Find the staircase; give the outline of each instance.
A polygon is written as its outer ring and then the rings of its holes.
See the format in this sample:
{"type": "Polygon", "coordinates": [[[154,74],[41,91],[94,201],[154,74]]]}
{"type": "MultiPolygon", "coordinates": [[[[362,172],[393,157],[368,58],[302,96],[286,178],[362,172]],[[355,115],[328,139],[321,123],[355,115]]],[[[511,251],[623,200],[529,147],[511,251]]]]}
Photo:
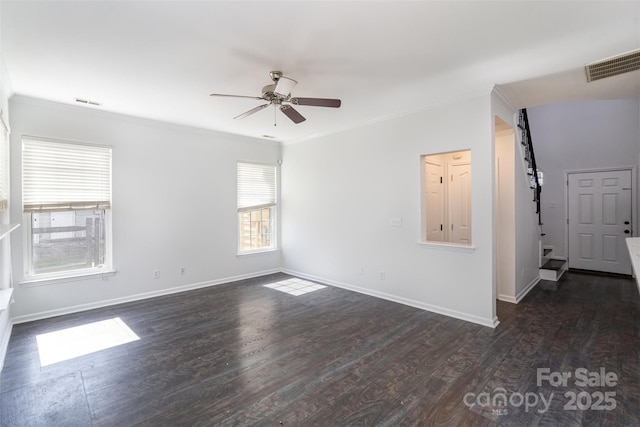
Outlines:
{"type": "Polygon", "coordinates": [[[567,260],[553,257],[553,247],[549,246],[543,246],[540,239],[539,244],[540,249],[539,274],[541,280],[554,281],[558,281],[563,274],[567,269],[567,260]]]}
{"type": "MultiPolygon", "coordinates": [[[[536,205],[536,213],[538,216],[538,224],[541,228],[542,224],[541,219],[541,205],[540,196],[542,190],[540,180],[542,176],[537,167],[530,134],[530,130],[527,112],[526,109],[521,109],[518,116],[518,127],[520,131],[523,156],[527,166],[527,173],[529,176],[530,187],[533,191],[533,201],[536,205]]],[[[540,236],[545,236],[542,232],[540,236]]]]}
{"type": "MultiPolygon", "coordinates": [[[[538,225],[540,228],[540,235],[541,239],[546,235],[542,231],[543,224],[541,218],[541,196],[543,180],[543,173],[538,169],[535,158],[527,113],[526,109],[521,109],[518,115],[518,122],[517,126],[520,131],[520,137],[522,154],[526,164],[529,177],[529,185],[533,192],[533,200],[538,218],[538,225]]],[[[543,246],[542,240],[539,240],[539,270],[540,280],[557,281],[567,269],[567,263],[565,259],[557,258],[553,256],[553,247],[549,246],[543,246]]]]}

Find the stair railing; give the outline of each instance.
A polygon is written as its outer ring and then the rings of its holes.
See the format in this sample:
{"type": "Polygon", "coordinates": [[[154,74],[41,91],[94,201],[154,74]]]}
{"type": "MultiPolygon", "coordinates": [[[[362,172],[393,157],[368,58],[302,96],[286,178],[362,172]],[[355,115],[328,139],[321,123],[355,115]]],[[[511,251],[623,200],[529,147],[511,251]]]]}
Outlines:
{"type": "Polygon", "coordinates": [[[539,178],[539,172],[536,163],[533,147],[528,117],[526,109],[520,109],[518,116],[518,127],[521,132],[521,142],[524,147],[524,157],[527,164],[527,173],[530,177],[530,188],[533,189],[534,197],[533,202],[536,202],[536,213],[538,216],[538,225],[542,227],[541,214],[541,200],[540,198],[542,189],[539,178]]]}

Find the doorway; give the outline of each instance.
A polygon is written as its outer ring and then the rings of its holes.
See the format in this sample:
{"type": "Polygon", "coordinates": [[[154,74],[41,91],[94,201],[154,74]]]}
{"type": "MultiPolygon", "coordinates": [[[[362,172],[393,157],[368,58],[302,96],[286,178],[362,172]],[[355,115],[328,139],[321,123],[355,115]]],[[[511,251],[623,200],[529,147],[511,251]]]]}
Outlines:
{"type": "Polygon", "coordinates": [[[516,222],[516,175],[515,171],[516,165],[516,153],[518,149],[513,128],[499,117],[495,115],[495,133],[494,137],[495,157],[495,241],[496,297],[501,300],[516,303],[516,222]]]}
{"type": "Polygon", "coordinates": [[[624,238],[632,236],[632,169],[622,170],[612,170],[568,173],[568,251],[570,268],[629,275],[633,274],[624,238]]]}
{"type": "Polygon", "coordinates": [[[422,156],[422,170],[423,174],[422,201],[423,208],[422,229],[422,237],[424,242],[452,244],[467,246],[471,246],[471,154],[470,150],[435,154],[422,156]]]}

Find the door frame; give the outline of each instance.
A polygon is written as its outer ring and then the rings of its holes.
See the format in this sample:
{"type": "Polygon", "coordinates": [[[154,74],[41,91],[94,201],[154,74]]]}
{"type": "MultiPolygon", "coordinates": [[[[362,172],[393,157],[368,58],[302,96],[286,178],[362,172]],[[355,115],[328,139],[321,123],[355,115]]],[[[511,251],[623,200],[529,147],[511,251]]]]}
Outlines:
{"type": "Polygon", "coordinates": [[[637,222],[637,208],[638,190],[636,174],[637,166],[620,166],[622,167],[599,168],[572,170],[565,170],[564,175],[564,231],[565,253],[565,257],[568,263],[569,257],[569,229],[568,225],[569,203],[569,188],[568,183],[570,174],[603,172],[622,171],[631,171],[631,183],[632,187],[631,194],[631,218],[632,232],[629,237],[638,235],[637,222]]]}

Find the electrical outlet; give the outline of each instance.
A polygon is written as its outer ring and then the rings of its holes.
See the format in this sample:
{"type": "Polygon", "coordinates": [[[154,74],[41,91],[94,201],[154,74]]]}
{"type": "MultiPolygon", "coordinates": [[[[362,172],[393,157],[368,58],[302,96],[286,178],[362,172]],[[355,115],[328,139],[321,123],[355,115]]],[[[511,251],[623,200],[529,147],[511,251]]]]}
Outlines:
{"type": "Polygon", "coordinates": [[[153,270],[153,278],[155,279],[159,279],[160,275],[160,271],[158,270],[153,270]]]}
{"type": "Polygon", "coordinates": [[[379,279],[381,280],[385,280],[386,276],[386,275],[385,271],[380,271],[379,274],[379,279]]]}
{"type": "Polygon", "coordinates": [[[185,275],[186,273],[186,269],[185,267],[181,267],[180,269],[180,273],[181,275],[185,275]]]}
{"type": "Polygon", "coordinates": [[[390,226],[393,227],[402,227],[402,218],[400,217],[392,217],[390,220],[390,226]]]}

